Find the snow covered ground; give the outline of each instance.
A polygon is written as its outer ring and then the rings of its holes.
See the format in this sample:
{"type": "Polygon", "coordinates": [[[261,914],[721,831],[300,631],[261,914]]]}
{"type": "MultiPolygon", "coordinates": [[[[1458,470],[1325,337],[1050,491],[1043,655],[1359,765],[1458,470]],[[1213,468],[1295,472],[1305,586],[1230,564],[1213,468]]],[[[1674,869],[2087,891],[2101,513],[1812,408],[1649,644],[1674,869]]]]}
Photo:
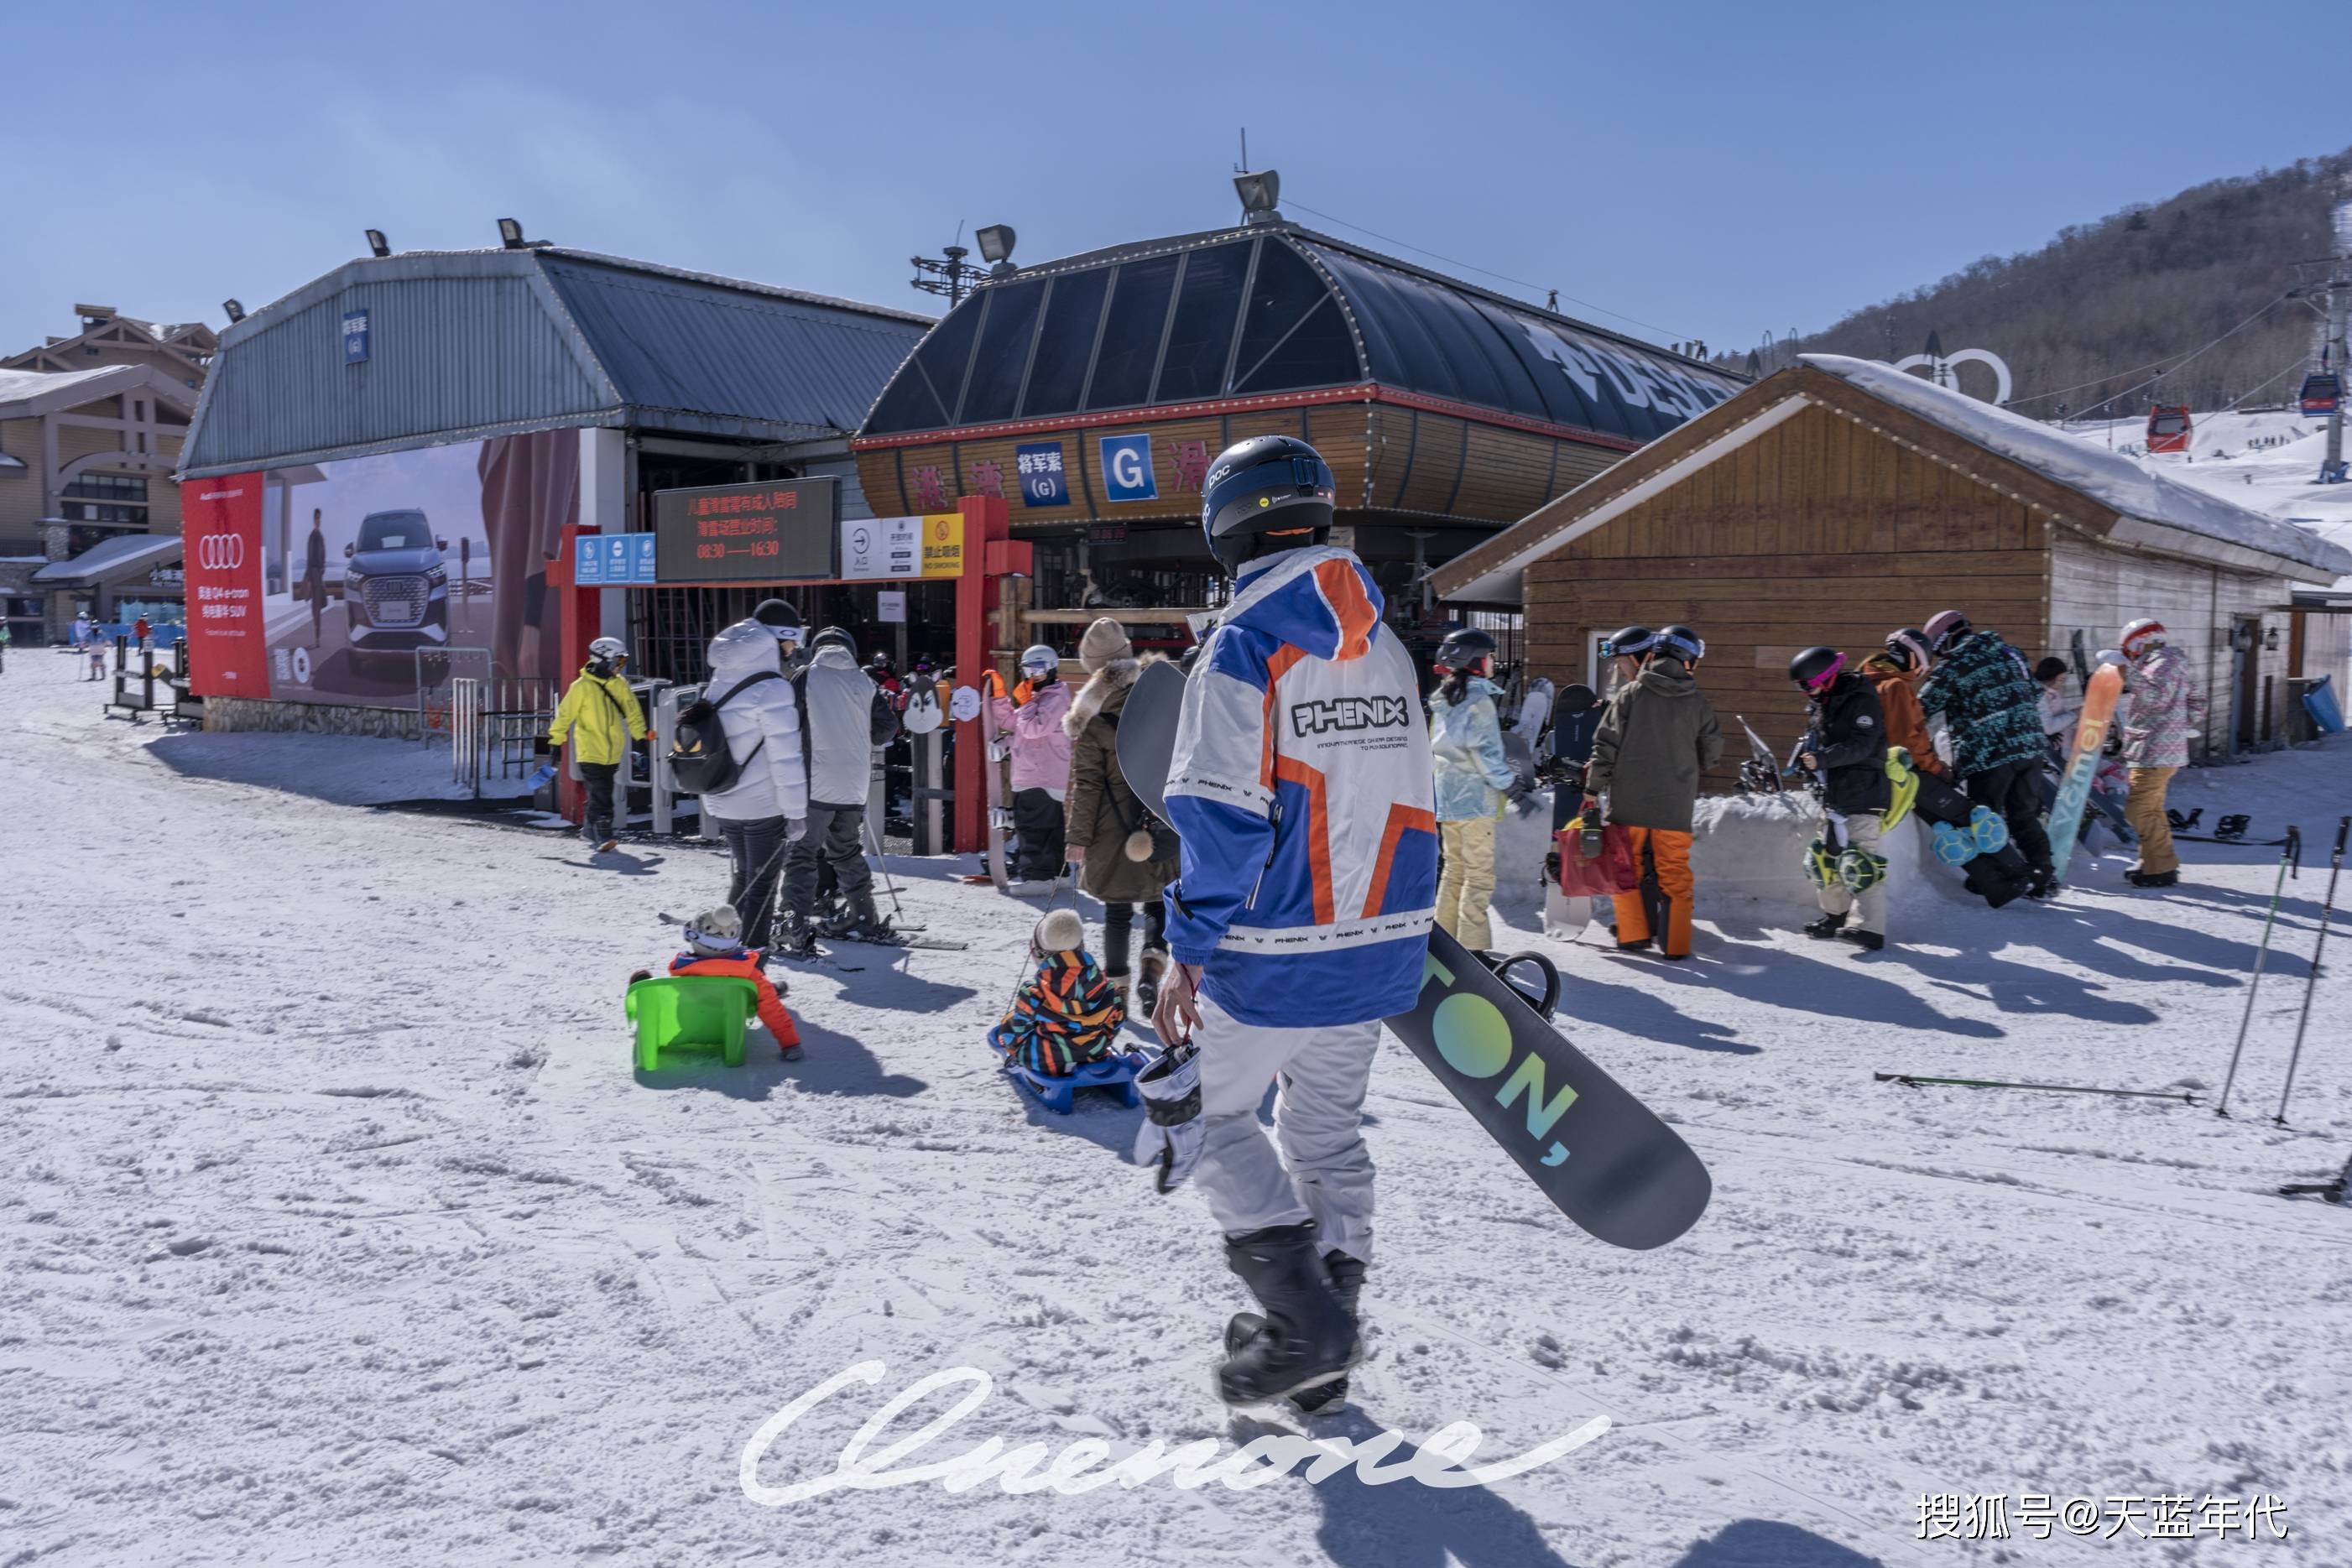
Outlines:
{"type": "MultiPolygon", "coordinates": [[[[1475,1422],[1493,1458],[1610,1417],[1607,1434],[1554,1463],[1483,1489],[1288,1479],[1247,1490],[1151,1483],[1069,1498],[921,1486],[757,1507],[738,1485],[740,1454],[763,1419],[856,1361],[884,1359],[887,1375],[821,1404],[778,1440],[759,1474],[769,1487],[819,1474],[886,1396],[928,1372],[984,1368],[995,1393],[923,1458],[979,1442],[1247,1440],[1205,1393],[1217,1327],[1241,1302],[1193,1195],[1158,1199],[1125,1155],[1135,1114],[1098,1104],[1056,1118],[1018,1099],[981,1042],[1012,984],[1031,908],[948,880],[944,862],[897,862],[909,907],[969,953],[845,951],[865,968],[793,974],[807,1059],[632,1071],[619,1001],[625,973],[670,951],[655,912],[694,913],[723,891],[720,859],[691,846],[646,846],[595,870],[570,839],[344,803],[416,795],[415,747],[310,737],[172,737],[97,716],[65,661],[16,660],[0,682],[9,727],[0,747],[0,997],[8,1021],[0,1150],[0,1564],[1347,1564],[1353,1568],[1853,1568],[1869,1563],[2352,1563],[2352,1211],[2273,1197],[2276,1183],[2331,1173],[2352,1145],[2352,990],[2329,966],[2287,1130],[2271,1126],[2326,875],[2290,882],[2238,1092],[2239,1120],[2165,1101],[1877,1085],[1873,1069],[2202,1092],[2219,1085],[2245,999],[2275,852],[2195,845],[2176,894],[2130,894],[2103,864],[2054,907],[1951,910],[1878,960],[1856,960],[1727,908],[1682,967],[1557,946],[1570,1034],[1684,1130],[1717,1176],[1714,1208],[1683,1242],[1649,1255],[1609,1250],[1563,1222],[1398,1046],[1374,1076],[1370,1138],[1382,1172],[1381,1250],[1366,1296],[1374,1344],[1340,1436],[1475,1422]],[[2288,1542],[2032,1539],[2018,1493],[2094,1499],[2169,1496],[2284,1499],[2288,1542]],[[2011,1541],[1917,1540],[1922,1493],[2010,1494],[2011,1541]]],[[[2352,742],[2183,776],[2182,803],[2300,824],[2319,846],[2352,800],[2352,742]]],[[[1508,908],[1517,943],[1538,943],[1525,897],[1508,908]]]]}

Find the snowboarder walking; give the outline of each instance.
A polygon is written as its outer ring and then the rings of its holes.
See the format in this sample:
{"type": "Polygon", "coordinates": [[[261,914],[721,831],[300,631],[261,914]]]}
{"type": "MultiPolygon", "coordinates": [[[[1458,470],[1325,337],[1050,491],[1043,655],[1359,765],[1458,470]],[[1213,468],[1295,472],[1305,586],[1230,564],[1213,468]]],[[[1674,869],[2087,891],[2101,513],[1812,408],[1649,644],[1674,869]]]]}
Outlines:
{"type": "Polygon", "coordinates": [[[2028,896],[2045,899],[2056,890],[2051,847],[2042,819],[2037,777],[2046,748],[2041,720],[2040,695],[2022,660],[1996,632],[1976,630],[1963,612],[1950,609],[1931,618],[1925,630],[1936,664],[1919,695],[1925,713],[1945,717],[1955,747],[1954,770],[1971,800],[2001,816],[2031,870],[2028,896]]]}
{"type": "Polygon", "coordinates": [[[1938,756],[1917,693],[1917,685],[1925,676],[1930,661],[1922,632],[1907,628],[1890,633],[1882,651],[1864,659],[1859,673],[1874,686],[1881,706],[1886,745],[1905,747],[1916,770],[1941,779],[1948,769],[1938,756]]]}
{"type": "Polygon", "coordinates": [[[1436,812],[1444,849],[1437,895],[1436,924],[1473,951],[1490,948],[1494,942],[1488,911],[1495,886],[1496,823],[1506,793],[1517,780],[1504,752],[1496,704],[1500,690],[1490,678],[1496,644],[1492,635],[1474,628],[1452,632],[1436,650],[1433,666],[1441,678],[1430,699],[1430,734],[1434,769],[1436,812]]]}
{"type": "Polygon", "coordinates": [[[601,852],[614,849],[615,779],[631,741],[647,738],[642,710],[622,670],[626,661],[625,646],[616,638],[600,637],[591,642],[588,660],[566,691],[550,725],[550,747],[562,747],[569,736],[586,795],[582,825],[584,838],[601,852]]]}
{"type": "Polygon", "coordinates": [[[744,946],[763,955],[771,946],[781,876],[788,844],[805,833],[808,799],[798,697],[783,669],[802,633],[798,615],[781,601],[768,601],[750,619],[722,630],[708,647],[707,661],[711,675],[703,694],[716,705],[730,757],[738,759],[736,779],[729,789],[706,792],[700,800],[707,832],[714,828],[730,852],[730,878],[727,904],[742,915],[744,946]]]}
{"type": "Polygon", "coordinates": [[[1046,883],[1057,877],[1064,862],[1064,810],[1071,768],[1071,740],[1062,726],[1072,701],[1068,686],[1059,679],[1060,657],[1050,646],[1036,643],[1024,650],[1020,663],[1024,678],[1014,694],[992,699],[997,728],[1011,732],[1011,781],[1014,826],[1019,836],[1019,855],[1012,874],[1019,881],[1046,883]]]}
{"type": "Polygon", "coordinates": [[[1638,675],[1612,695],[1597,729],[1584,786],[1583,820],[1589,824],[1601,819],[1601,797],[1607,797],[1607,821],[1627,828],[1636,862],[1654,869],[1660,907],[1654,918],[1641,888],[1615,896],[1617,949],[1646,951],[1655,943],[1662,956],[1677,961],[1689,956],[1695,883],[1689,863],[1696,798],[1702,775],[1719,759],[1724,744],[1715,712],[1693,674],[1704,652],[1704,642],[1686,627],[1662,630],[1641,657],[1638,675]]]}
{"type": "Polygon", "coordinates": [[[1163,892],[1178,874],[1179,862],[1166,850],[1167,830],[1156,847],[1149,811],[1128,786],[1117,757],[1118,721],[1142,667],[1122,625],[1104,617],[1090,624],[1080,642],[1079,660],[1088,677],[1060,721],[1069,745],[1066,859],[1077,869],[1080,888],[1104,904],[1103,958],[1107,978],[1124,998],[1130,990],[1129,963],[1136,910],[1142,909],[1143,933],[1139,974],[1132,978],[1133,1015],[1150,1018],[1167,964],[1163,892]]]}
{"type": "Polygon", "coordinates": [[[2153,618],[2140,618],[2125,626],[2120,638],[2121,651],[2129,661],[2130,704],[2123,720],[2124,759],[2130,772],[2126,817],[2138,839],[2138,858],[2126,880],[2140,887],[2168,887],[2178,883],[2179,866],[2165,802],[2172,777],[2189,761],[2189,735],[2206,706],[2203,694],[2196,689],[2186,653],[2168,645],[2166,626],[2153,618]]]}
{"type": "Polygon", "coordinates": [[[1823,836],[1812,857],[1822,917],[1804,927],[1809,937],[1846,940],[1866,952],[1884,948],[1886,859],[1879,852],[1885,813],[1894,801],[1886,763],[1889,740],[1878,688],[1867,677],[1848,669],[1843,653],[1820,645],[1798,653],[1790,664],[1790,678],[1808,693],[1807,729],[1801,743],[1800,761],[1819,781],[1824,818],[1823,836]]]}
{"type": "Polygon", "coordinates": [[[1328,544],[1337,485],[1318,453],[1297,438],[1265,434],[1231,446],[1212,465],[1203,486],[1202,523],[1210,550],[1233,580],[1233,599],[1199,652],[1176,731],[1165,801],[1181,839],[1180,883],[1170,892],[1172,967],[1152,1021],[1171,1050],[1139,1076],[1150,1113],[1136,1150],[1167,1190],[1193,1169],[1225,1241],[1227,1261],[1264,1309],[1231,1322],[1217,1391],[1233,1404],[1289,1396],[1304,1409],[1339,1401],[1358,1345],[1357,1306],[1372,1248],[1372,1167],[1360,1131],[1363,1100],[1384,1017],[1410,1009],[1421,987],[1437,874],[1433,770],[1410,655],[1382,620],[1383,598],[1354,553],[1328,544]],[[1269,1081],[1281,1082],[1272,1140],[1255,1116],[1269,1081]]]}

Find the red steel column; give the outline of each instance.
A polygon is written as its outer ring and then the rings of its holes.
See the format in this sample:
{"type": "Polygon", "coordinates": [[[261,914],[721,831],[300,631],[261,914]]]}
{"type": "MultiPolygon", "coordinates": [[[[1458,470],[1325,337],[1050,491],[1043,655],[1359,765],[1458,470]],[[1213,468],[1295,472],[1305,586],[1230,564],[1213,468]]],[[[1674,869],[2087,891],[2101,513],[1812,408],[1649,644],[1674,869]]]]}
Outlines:
{"type": "MultiPolygon", "coordinates": [[[[988,671],[992,670],[990,614],[997,600],[997,579],[1015,568],[1015,551],[1011,548],[1007,506],[1000,497],[966,497],[958,503],[964,528],[962,573],[956,584],[957,628],[957,685],[973,686],[986,698],[988,671]]],[[[957,737],[956,751],[953,846],[958,852],[981,852],[986,843],[986,739],[990,727],[984,705],[982,717],[964,723],[957,737]]],[[[1018,568],[1025,570],[1028,562],[1020,559],[1018,568]]]]}
{"type": "MultiPolygon", "coordinates": [[[[546,581],[556,604],[559,620],[558,641],[561,655],[560,683],[566,685],[587,661],[589,645],[600,633],[602,589],[574,587],[575,538],[597,536],[602,531],[597,527],[568,525],[562,530],[557,556],[548,562],[546,581]]],[[[559,811],[575,825],[581,821],[584,800],[582,784],[569,777],[569,769],[559,766],[557,776],[559,811]]],[[[561,701],[562,685],[553,696],[561,701]]]]}

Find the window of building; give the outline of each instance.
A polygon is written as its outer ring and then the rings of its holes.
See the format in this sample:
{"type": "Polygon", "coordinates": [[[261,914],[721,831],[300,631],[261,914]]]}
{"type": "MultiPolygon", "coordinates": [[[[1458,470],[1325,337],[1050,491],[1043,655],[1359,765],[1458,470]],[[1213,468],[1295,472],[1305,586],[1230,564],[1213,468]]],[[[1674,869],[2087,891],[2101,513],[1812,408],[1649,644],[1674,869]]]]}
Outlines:
{"type": "Polygon", "coordinates": [[[1023,417],[1059,415],[1076,411],[1092,356],[1110,269],[1096,268],[1053,278],[1022,410],[1023,417]]]}
{"type": "Polygon", "coordinates": [[[1117,270],[1108,319],[1104,327],[1086,404],[1089,411],[1134,406],[1146,402],[1165,326],[1180,257],[1167,256],[1122,264],[1117,270]]]}
{"type": "Polygon", "coordinates": [[[1042,279],[990,286],[988,292],[992,297],[958,423],[966,425],[1010,419],[1016,410],[1045,287],[1042,279]]]}
{"type": "Polygon", "coordinates": [[[1360,380],[1362,373],[1352,335],[1326,283],[1295,250],[1277,239],[1264,243],[1244,314],[1233,391],[1243,393],[1344,384],[1360,380]]]}
{"type": "Polygon", "coordinates": [[[64,497],[144,505],[148,499],[148,482],[145,476],[109,473],[84,473],[68,483],[60,493],[64,497]]]}
{"type": "Polygon", "coordinates": [[[144,507],[117,506],[86,502],[68,502],[61,505],[61,515],[69,521],[119,527],[144,527],[148,518],[144,507]]]}
{"type": "Polygon", "coordinates": [[[876,434],[945,428],[952,424],[975,335],[987,301],[983,298],[963,302],[929,332],[886,392],[867,424],[876,434]]]}
{"type": "Polygon", "coordinates": [[[1190,253],[1152,401],[1163,403],[1218,396],[1222,392],[1253,241],[1208,246],[1190,253]]]}

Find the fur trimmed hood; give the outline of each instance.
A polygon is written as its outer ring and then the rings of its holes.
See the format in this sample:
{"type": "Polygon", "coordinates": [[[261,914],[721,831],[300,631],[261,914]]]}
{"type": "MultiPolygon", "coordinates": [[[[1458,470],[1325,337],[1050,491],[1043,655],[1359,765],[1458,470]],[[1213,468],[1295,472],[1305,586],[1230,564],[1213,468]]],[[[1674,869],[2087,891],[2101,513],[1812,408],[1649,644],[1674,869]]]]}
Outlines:
{"type": "Polygon", "coordinates": [[[1161,661],[1158,653],[1146,653],[1140,656],[1111,660],[1088,678],[1085,685],[1076,694],[1070,708],[1062,720],[1065,733],[1075,740],[1101,712],[1114,694],[1126,692],[1135,685],[1144,665],[1161,661]]]}

